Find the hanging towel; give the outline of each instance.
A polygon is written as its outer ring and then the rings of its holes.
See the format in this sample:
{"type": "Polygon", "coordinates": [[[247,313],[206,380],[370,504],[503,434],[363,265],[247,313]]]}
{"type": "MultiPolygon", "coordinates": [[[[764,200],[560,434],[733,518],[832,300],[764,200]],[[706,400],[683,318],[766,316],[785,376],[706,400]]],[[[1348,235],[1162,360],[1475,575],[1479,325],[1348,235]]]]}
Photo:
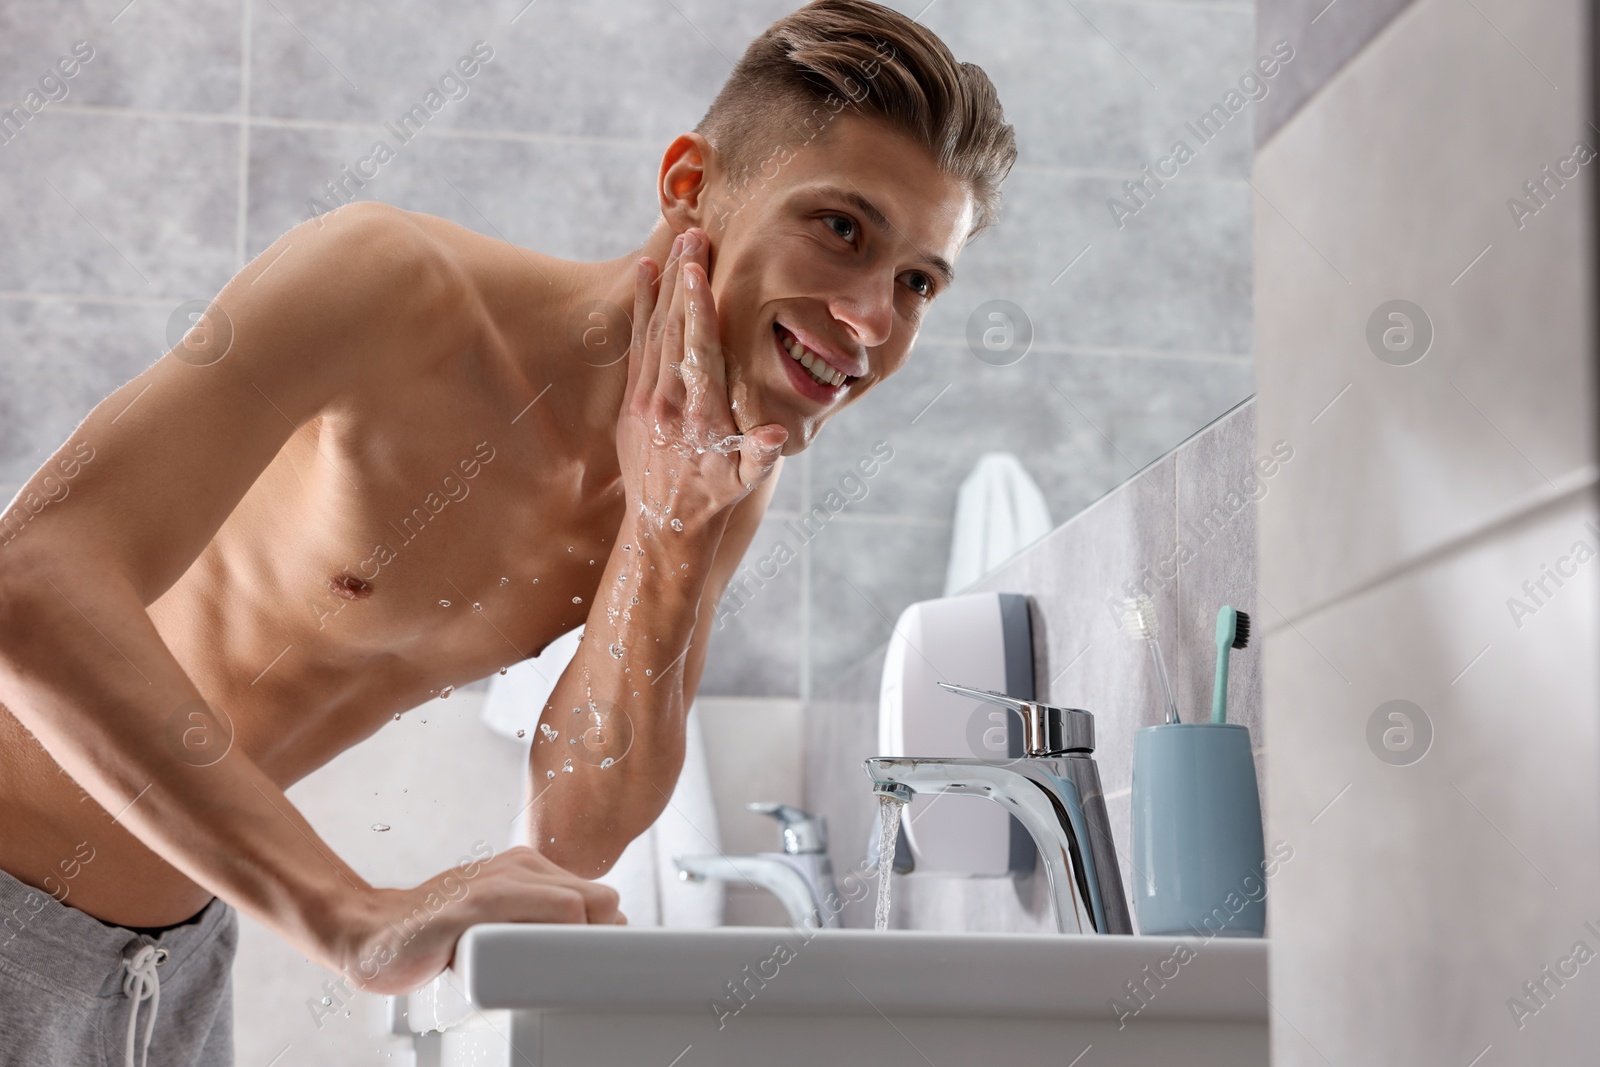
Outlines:
{"type": "MultiPolygon", "coordinates": [[[[686,883],[679,880],[671,856],[722,850],[700,722],[692,707],[687,718],[684,765],[669,803],[654,825],[629,844],[608,873],[597,880],[619,891],[620,907],[633,926],[711,927],[723,923],[725,892],[722,882],[686,883]]],[[[584,629],[580,627],[554,640],[541,654],[512,666],[505,675],[493,675],[481,717],[490,729],[528,749],[538,736],[539,716],[557,681],[576,652],[584,629]]],[[[512,845],[527,843],[527,816],[525,811],[512,831],[512,845]]],[[[524,759],[524,791],[527,787],[527,763],[524,759]]]]}
{"type": "Polygon", "coordinates": [[[1044,495],[1015,455],[1007,452],[990,452],[981,456],[959,488],[954,516],[951,549],[944,592],[947,596],[961,591],[1051,530],[1052,526],[1044,495]]]}

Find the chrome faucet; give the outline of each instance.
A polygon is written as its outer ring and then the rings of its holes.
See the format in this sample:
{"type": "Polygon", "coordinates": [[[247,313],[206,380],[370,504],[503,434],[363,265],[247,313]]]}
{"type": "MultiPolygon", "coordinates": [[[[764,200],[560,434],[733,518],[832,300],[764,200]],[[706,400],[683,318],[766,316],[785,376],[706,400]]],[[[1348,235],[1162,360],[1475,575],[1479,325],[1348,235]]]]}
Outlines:
{"type": "Polygon", "coordinates": [[[771,891],[784,904],[793,925],[810,928],[839,926],[840,903],[827,850],[825,819],[786,804],[755,802],[745,805],[749,811],[774,817],[781,825],[782,851],[745,856],[705,855],[673,857],[681,879],[688,881],[746,881],[771,891]]]}
{"type": "Polygon", "coordinates": [[[1022,717],[1025,756],[1014,759],[875,757],[863,762],[876,794],[905,803],[915,794],[946,793],[986,797],[1004,805],[1029,831],[1043,860],[1061,933],[1078,932],[1082,927],[1077,900],[1083,900],[1091,928],[1098,933],[1129,934],[1133,932],[1098,773],[1092,754],[1094,746],[1093,715],[1087,711],[1053,706],[940,681],[944,689],[1008,708],[1022,717]]]}

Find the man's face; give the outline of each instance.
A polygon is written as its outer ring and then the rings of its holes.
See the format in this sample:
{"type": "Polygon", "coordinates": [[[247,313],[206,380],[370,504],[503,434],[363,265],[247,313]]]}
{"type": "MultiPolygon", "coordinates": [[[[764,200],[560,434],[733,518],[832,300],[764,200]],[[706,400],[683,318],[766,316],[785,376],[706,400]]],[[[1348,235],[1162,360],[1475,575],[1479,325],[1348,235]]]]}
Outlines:
{"type": "Polygon", "coordinates": [[[966,184],[943,173],[926,148],[878,123],[841,112],[811,144],[777,150],[740,191],[713,187],[704,226],[712,241],[711,289],[717,305],[733,415],[741,431],[777,422],[790,432],[785,454],[797,453],[811,442],[822,423],[899,369],[906,361],[929,303],[950,284],[949,272],[971,228],[976,204],[966,184]]]}

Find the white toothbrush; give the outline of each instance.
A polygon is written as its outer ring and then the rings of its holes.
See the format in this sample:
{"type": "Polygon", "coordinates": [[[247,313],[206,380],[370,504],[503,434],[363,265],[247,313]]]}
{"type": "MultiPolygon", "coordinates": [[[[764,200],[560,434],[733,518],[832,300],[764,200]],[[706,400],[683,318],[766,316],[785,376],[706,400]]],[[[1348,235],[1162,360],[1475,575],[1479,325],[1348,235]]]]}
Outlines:
{"type": "Polygon", "coordinates": [[[1142,595],[1124,600],[1123,624],[1130,637],[1148,642],[1156,673],[1162,689],[1166,705],[1166,724],[1175,724],[1181,722],[1157,637],[1158,628],[1153,602],[1150,597],[1142,595]]]}

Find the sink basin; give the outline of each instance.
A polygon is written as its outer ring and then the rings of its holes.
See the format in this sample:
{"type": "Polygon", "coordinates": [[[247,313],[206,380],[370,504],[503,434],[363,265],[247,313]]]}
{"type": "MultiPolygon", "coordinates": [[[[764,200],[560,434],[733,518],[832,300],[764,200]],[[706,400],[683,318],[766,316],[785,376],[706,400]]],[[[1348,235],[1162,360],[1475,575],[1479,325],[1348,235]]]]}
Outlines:
{"type": "Polygon", "coordinates": [[[749,927],[696,930],[491,923],[471,928],[459,940],[454,967],[408,999],[401,1028],[416,1034],[419,1067],[450,1065],[568,1067],[631,1063],[673,1067],[871,1063],[876,1067],[1046,1063],[1062,1067],[1180,1064],[1190,1067],[1267,1065],[1267,942],[1259,939],[1193,939],[1067,935],[975,934],[749,927]]]}

